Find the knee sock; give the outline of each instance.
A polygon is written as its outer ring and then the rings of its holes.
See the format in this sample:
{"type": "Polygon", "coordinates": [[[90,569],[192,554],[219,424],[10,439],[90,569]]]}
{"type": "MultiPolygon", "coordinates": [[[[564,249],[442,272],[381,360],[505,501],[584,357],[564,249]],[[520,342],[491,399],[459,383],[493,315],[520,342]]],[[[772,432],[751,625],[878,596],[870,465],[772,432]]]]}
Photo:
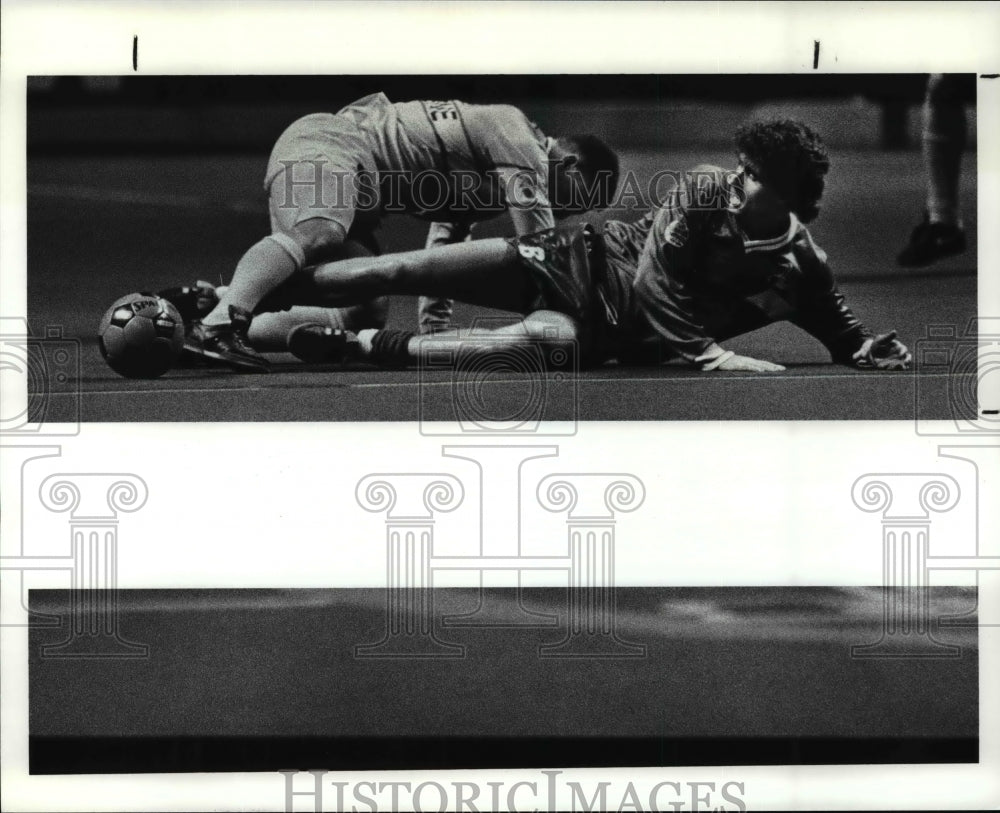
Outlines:
{"type": "Polygon", "coordinates": [[[364,329],[357,334],[362,357],[374,363],[389,367],[406,367],[418,359],[416,344],[420,339],[414,332],[392,329],[364,329]]]}
{"type": "Polygon", "coordinates": [[[255,315],[251,323],[248,335],[248,339],[252,347],[260,352],[282,352],[287,350],[287,338],[293,329],[307,323],[318,324],[340,330],[348,329],[345,324],[344,312],[340,309],[302,306],[295,306],[286,311],[265,312],[255,315]]]}
{"type": "Polygon", "coordinates": [[[249,249],[239,261],[231,283],[221,296],[218,305],[202,320],[205,325],[218,325],[228,323],[230,306],[249,312],[253,311],[265,297],[305,264],[305,254],[293,238],[281,233],[264,238],[249,249]]]}

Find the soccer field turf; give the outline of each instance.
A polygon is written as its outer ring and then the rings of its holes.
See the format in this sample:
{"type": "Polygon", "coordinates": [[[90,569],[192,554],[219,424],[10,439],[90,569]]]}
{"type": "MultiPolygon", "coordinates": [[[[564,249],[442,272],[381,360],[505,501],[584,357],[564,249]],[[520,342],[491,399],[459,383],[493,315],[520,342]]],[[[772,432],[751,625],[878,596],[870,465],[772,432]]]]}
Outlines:
{"type": "MultiPolygon", "coordinates": [[[[623,659],[539,658],[539,645],[557,643],[566,635],[566,592],[552,589],[526,589],[523,606],[537,613],[551,613],[559,623],[544,628],[498,628],[518,606],[514,590],[494,590],[482,628],[443,627],[440,619],[476,609],[476,590],[435,590],[435,629],[440,640],[465,646],[464,657],[443,659],[357,658],[355,647],[376,642],[386,633],[385,591],[379,589],[122,591],[118,630],[125,639],[149,646],[148,657],[136,660],[44,658],[39,646],[65,640],[66,629],[32,629],[30,651],[32,772],[50,773],[315,768],[420,768],[728,764],[942,762],[975,761],[978,748],[978,645],[975,628],[935,630],[937,640],[961,646],[961,657],[852,659],[851,647],[880,639],[883,596],[878,588],[618,588],[616,623],[622,640],[645,646],[644,656],[623,659]]],[[[932,615],[966,613],[975,606],[975,591],[965,588],[936,588],[931,601],[932,615]]],[[[67,611],[67,592],[32,591],[32,610],[60,614],[67,611]]]]}
{"type": "MultiPolygon", "coordinates": [[[[81,339],[82,420],[415,420],[421,408],[425,418],[450,419],[450,377],[440,372],[351,370],[303,367],[288,356],[276,356],[277,370],[269,376],[240,375],[223,370],[173,370],[155,382],[120,379],[101,360],[94,333],[106,306],[122,294],[192,282],[228,280],[241,253],[267,231],[262,175],[265,156],[43,157],[28,160],[28,316],[35,333],[59,325],[67,336],[81,339]]],[[[735,351],[787,364],[787,373],[760,377],[737,374],[702,375],[674,365],[651,369],[608,367],[581,372],[575,379],[577,419],[606,420],[624,416],[651,419],[911,419],[919,396],[924,417],[949,418],[946,371],[937,370],[917,383],[914,373],[872,374],[832,366],[819,343],[790,325],[776,325],[726,343],[735,351]]],[[[893,258],[918,218],[923,203],[923,172],[919,152],[836,151],[822,214],[811,231],[826,252],[851,308],[875,330],[895,329],[911,349],[930,325],[953,324],[960,334],[976,311],[976,155],[965,156],[961,199],[971,246],[966,254],[914,272],[896,268],[893,258]]],[[[701,162],[733,163],[725,152],[623,152],[623,167],[646,179],[659,169],[683,170],[701,162]]],[[[404,250],[422,246],[426,223],[390,216],[379,232],[383,251],[404,250]]],[[[412,328],[417,310],[410,298],[394,299],[390,325],[412,328]]],[[[49,419],[68,419],[77,405],[76,397],[53,397],[49,419]]],[[[518,375],[500,375],[487,386],[516,400],[518,375]]],[[[509,225],[505,218],[481,226],[482,237],[505,233],[509,225]]],[[[485,311],[459,306],[456,321],[466,324],[485,311]]],[[[595,219],[637,215],[612,210],[595,219]]],[[[554,405],[549,418],[565,418],[554,405]]]]}

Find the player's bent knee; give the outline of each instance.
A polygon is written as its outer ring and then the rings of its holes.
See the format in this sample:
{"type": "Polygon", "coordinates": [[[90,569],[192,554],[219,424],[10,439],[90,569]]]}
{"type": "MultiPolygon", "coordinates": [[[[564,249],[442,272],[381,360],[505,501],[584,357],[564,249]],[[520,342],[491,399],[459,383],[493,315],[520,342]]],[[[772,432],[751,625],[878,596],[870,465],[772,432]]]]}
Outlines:
{"type": "Polygon", "coordinates": [[[302,248],[306,261],[306,265],[312,265],[336,258],[338,254],[342,252],[346,236],[343,227],[337,222],[321,218],[315,218],[299,223],[290,230],[289,234],[298,244],[302,248]]]}
{"type": "Polygon", "coordinates": [[[560,351],[557,355],[573,365],[589,366],[599,361],[593,357],[594,346],[578,320],[561,312],[549,311],[535,311],[524,319],[522,323],[528,336],[545,352],[560,351]]]}
{"type": "Polygon", "coordinates": [[[543,310],[531,313],[522,321],[528,336],[537,341],[545,343],[551,342],[561,344],[577,341],[580,335],[579,324],[574,318],[560,312],[543,310]]]}
{"type": "Polygon", "coordinates": [[[576,368],[580,363],[582,354],[578,339],[580,333],[579,326],[576,320],[564,314],[551,311],[536,311],[524,319],[522,324],[531,342],[540,352],[547,369],[554,371],[563,371],[576,368]]]}

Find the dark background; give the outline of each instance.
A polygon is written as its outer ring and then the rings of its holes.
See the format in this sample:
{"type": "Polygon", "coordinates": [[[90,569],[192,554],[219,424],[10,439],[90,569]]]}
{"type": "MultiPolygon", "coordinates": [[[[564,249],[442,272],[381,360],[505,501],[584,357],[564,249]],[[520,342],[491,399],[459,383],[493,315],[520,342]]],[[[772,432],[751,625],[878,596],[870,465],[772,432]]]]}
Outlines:
{"type": "MultiPolygon", "coordinates": [[[[28,317],[35,332],[54,325],[81,342],[81,397],[67,399],[66,416],[79,407],[83,420],[418,420],[417,371],[309,370],[286,354],[275,354],[275,374],[252,381],[224,370],[172,370],[154,382],[123,379],[106,367],[97,349],[96,330],[103,312],[121,295],[202,281],[227,283],[241,254],[269,231],[263,175],[270,148],[283,129],[302,114],[336,109],[371,92],[384,91],[392,100],[448,98],[517,104],[550,135],[587,131],[598,134],[619,152],[623,172],[633,172],[641,185],[662,168],[683,171],[703,162],[733,167],[733,130],[749,118],[796,118],[817,129],[828,145],[832,163],[821,215],[810,227],[855,314],[876,331],[894,329],[912,349],[931,325],[948,324],[961,336],[977,310],[976,127],[974,98],[967,104],[969,147],[962,164],[961,203],[970,250],[925,269],[899,269],[894,260],[924,208],[926,177],[920,147],[920,106],[927,75],[800,75],[160,76],[31,77],[27,87],[28,317]]],[[[943,419],[952,415],[945,376],[875,375],[834,366],[820,343],[789,324],[777,324],[726,343],[731,350],[788,366],[781,378],[700,374],[677,366],[644,369],[605,367],[579,375],[579,420],[655,419],[911,419],[930,382],[939,387],[921,415],[943,419]],[[694,375],[681,391],[665,380],[694,375]]],[[[427,224],[410,217],[388,216],[376,234],[384,253],[423,247],[427,224]]],[[[415,302],[401,296],[392,301],[389,326],[412,330],[416,315],[415,302]]],[[[586,215],[596,227],[608,218],[632,220],[645,212],[632,206],[586,215]]],[[[510,219],[503,215],[476,228],[479,238],[510,234],[510,219]]],[[[488,313],[459,305],[454,322],[463,326],[488,313]]]]}
{"type": "Polygon", "coordinates": [[[855,115],[839,116],[838,131],[825,133],[832,143],[857,143],[874,138],[885,148],[903,148],[914,143],[908,112],[923,96],[926,75],[632,75],[319,76],[251,76],[31,77],[28,86],[28,151],[74,152],[125,147],[198,151],[203,150],[269,149],[283,128],[296,117],[321,110],[332,112],[369,93],[383,91],[393,100],[455,98],[477,103],[506,103],[521,107],[554,133],[560,125],[586,127],[630,146],[727,142],[731,134],[725,126],[715,130],[675,121],[678,110],[704,109],[706,105],[741,106],[784,100],[810,100],[821,108],[848,99],[857,99],[855,115]],[[673,112],[669,126],[650,121],[643,111],[673,112]],[[595,106],[602,120],[600,128],[592,125],[595,106]]]}

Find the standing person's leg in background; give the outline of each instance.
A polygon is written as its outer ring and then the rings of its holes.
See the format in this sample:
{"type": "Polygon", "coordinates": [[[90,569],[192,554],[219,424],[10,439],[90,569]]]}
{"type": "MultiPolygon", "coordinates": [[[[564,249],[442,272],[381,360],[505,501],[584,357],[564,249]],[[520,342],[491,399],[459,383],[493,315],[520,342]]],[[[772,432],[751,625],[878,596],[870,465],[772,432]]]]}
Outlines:
{"type": "Polygon", "coordinates": [[[922,149],[926,175],[927,195],[924,219],[914,230],[907,245],[898,256],[898,264],[907,267],[917,267],[966,251],[966,237],[960,215],[959,192],[962,155],[966,145],[966,117],[961,82],[965,78],[957,75],[931,74],[928,81],[923,109],[922,149]]]}

